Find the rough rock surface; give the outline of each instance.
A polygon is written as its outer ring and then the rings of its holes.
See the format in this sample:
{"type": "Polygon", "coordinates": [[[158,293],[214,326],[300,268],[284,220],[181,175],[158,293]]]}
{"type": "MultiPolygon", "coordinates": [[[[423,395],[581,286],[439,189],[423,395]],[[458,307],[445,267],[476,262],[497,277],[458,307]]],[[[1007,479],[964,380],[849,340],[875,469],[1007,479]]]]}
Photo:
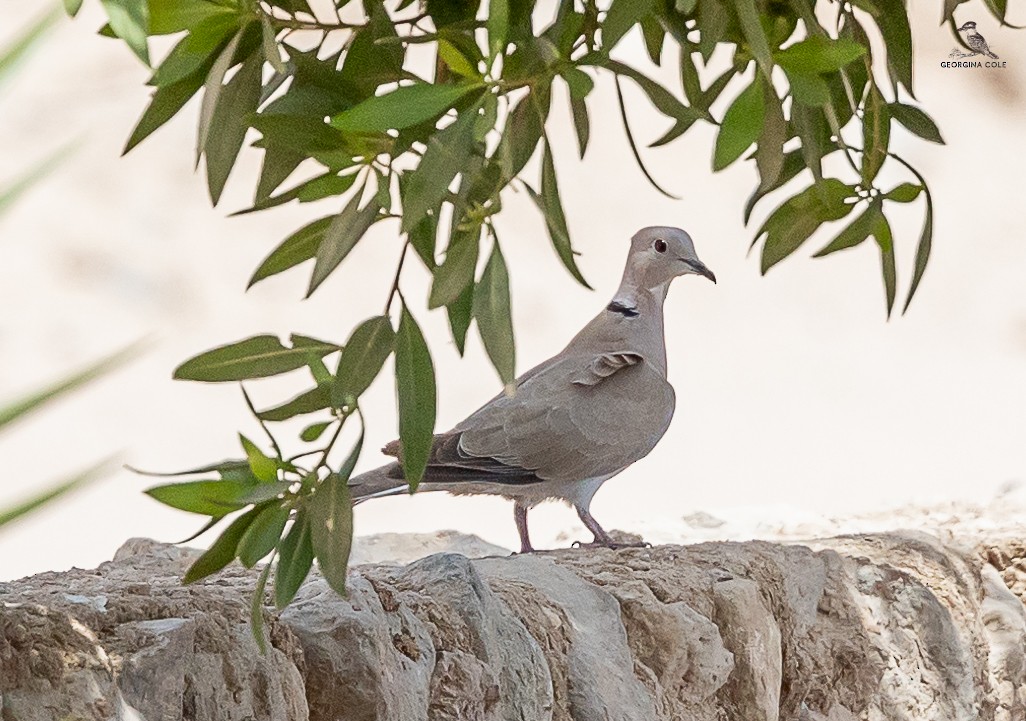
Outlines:
{"type": "Polygon", "coordinates": [[[1019,540],[993,540],[970,551],[921,533],[903,533],[842,537],[799,544],[721,543],[619,550],[573,550],[475,560],[453,553],[435,554],[406,566],[371,565],[354,568],[345,600],[332,593],[318,576],[307,581],[293,605],[280,614],[265,608],[269,653],[261,655],[246,622],[256,573],[233,567],[193,587],[177,582],[193,552],[136,538],[98,569],[44,574],[0,585],[0,717],[4,721],[142,719],[149,721],[506,721],[773,721],[1026,720],[1026,615],[1021,598],[1025,550],[1019,540]]]}

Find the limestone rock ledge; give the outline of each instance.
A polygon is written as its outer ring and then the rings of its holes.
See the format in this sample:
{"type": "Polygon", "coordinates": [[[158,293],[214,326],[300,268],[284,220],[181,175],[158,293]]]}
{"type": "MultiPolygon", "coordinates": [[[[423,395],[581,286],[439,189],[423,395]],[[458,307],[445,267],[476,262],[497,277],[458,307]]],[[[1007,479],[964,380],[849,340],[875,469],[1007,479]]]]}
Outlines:
{"type": "Polygon", "coordinates": [[[575,550],[473,560],[451,553],[433,555],[406,566],[364,565],[351,572],[349,598],[336,597],[318,576],[306,583],[294,604],[280,614],[265,608],[270,650],[261,656],[246,623],[256,573],[233,567],[206,582],[183,588],[178,580],[192,552],[153,542],[133,541],[99,569],[48,573],[0,585],[0,717],[5,721],[140,719],[151,721],[499,721],[686,721],[1026,720],[1026,614],[1021,600],[1006,585],[1024,564],[1021,542],[964,549],[923,534],[896,533],[844,537],[799,544],[721,543],[620,550],[575,550]]]}

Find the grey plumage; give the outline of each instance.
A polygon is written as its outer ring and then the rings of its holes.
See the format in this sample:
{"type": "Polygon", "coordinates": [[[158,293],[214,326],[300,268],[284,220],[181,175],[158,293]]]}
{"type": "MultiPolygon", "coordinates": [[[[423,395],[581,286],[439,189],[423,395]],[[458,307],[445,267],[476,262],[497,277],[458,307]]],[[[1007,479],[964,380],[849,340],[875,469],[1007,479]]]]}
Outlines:
{"type": "MultiPolygon", "coordinates": [[[[589,512],[590,501],[603,482],[648,454],[667,430],[675,407],[674,390],[668,382],[662,307],[671,280],[683,274],[700,274],[716,282],[714,276],[697,258],[690,236],[678,228],[657,226],[642,229],[633,237],[622,281],[614,300],[572,339],[561,352],[518,377],[512,392],[497,395],[453,429],[436,437],[420,490],[443,490],[455,494],[497,494],[515,501],[515,515],[523,552],[532,550],[527,532],[526,509],[548,499],[561,499],[573,505],[600,545],[615,545],[589,512]]],[[[350,485],[355,502],[403,492],[405,485],[400,464],[395,462],[352,478],[350,485]]],[[[382,449],[397,458],[402,451],[397,441],[382,449]]]]}

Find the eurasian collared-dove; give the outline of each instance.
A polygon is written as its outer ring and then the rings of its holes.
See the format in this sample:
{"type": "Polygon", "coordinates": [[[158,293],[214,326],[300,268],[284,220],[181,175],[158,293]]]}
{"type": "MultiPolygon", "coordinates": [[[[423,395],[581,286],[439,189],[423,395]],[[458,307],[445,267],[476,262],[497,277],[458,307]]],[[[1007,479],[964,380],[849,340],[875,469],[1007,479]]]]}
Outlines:
{"type": "MultiPolygon", "coordinates": [[[[697,258],[691,237],[678,227],[645,227],[633,237],[622,281],[613,300],[556,355],[516,378],[513,392],[499,394],[450,431],[436,436],[420,490],[441,490],[456,494],[496,494],[513,500],[515,520],[524,553],[532,551],[527,524],[527,510],[544,500],[561,499],[574,507],[585,526],[594,534],[594,545],[618,546],[589,513],[591,499],[603,483],[649,453],[667,430],[674,412],[675,394],[667,379],[663,307],[669,284],[678,275],[699,274],[715,282],[715,275],[697,258]]],[[[355,502],[404,492],[406,486],[400,463],[395,462],[352,478],[350,485],[355,502]]],[[[382,451],[397,458],[402,449],[393,441],[382,451]]]]}

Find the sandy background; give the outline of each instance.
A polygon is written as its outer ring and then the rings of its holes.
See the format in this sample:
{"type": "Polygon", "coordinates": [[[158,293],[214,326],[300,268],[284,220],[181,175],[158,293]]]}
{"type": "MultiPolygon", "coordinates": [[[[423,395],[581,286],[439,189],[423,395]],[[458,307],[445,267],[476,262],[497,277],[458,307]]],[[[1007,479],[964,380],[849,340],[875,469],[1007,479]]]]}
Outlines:
{"type": "MultiPolygon", "coordinates": [[[[869,245],[816,262],[803,251],[761,279],[755,258],[745,258],[752,231],[741,224],[741,209],[755,181],[754,169],[744,163],[715,176],[709,168],[714,131],[703,126],[668,148],[645,153],[655,176],[684,199],[668,201],[649,187],[631,160],[608,81],[592,96],[593,140],[586,162],[578,163],[564,98],[557,96],[550,126],[570,227],[594,294],[576,285],[559,265],[529,199],[511,196],[497,223],[512,272],[519,371],[552,354],[606,302],[616,288],[629,236],[643,224],[674,224],[688,229],[720,285],[688,277],[674,287],[667,303],[670,378],[677,389],[678,411],[666,438],[650,456],[607,484],[592,509],[604,525],[647,533],[654,540],[704,538],[702,512],[724,521],[715,535],[737,537],[767,534],[775,527],[859,514],[863,519],[912,505],[1000,508],[1006,521],[1015,524],[1022,494],[1007,492],[1026,476],[1026,245],[1021,204],[1026,170],[1026,32],[998,28],[978,1],[959,8],[959,22],[972,19],[1009,67],[1003,70],[942,70],[953,43],[934,3],[920,5],[914,21],[917,96],[940,125],[948,146],[929,145],[895,129],[891,143],[927,176],[936,198],[935,253],[911,313],[885,323],[877,254],[869,245]]],[[[287,273],[242,293],[255,265],[291,230],[334,209],[332,203],[291,207],[230,220],[226,214],[247,205],[258,169],[258,152],[245,152],[219,208],[212,209],[192,163],[197,103],[124,159],[119,151],[145,105],[147,72],[122,45],[92,34],[102,21],[93,2],[78,21],[63,21],[0,94],[0,183],[54,150],[73,144],[66,162],[0,222],[0,400],[12,398],[139,338],[150,338],[149,351],[130,366],[1,436],[0,507],[48,481],[116,452],[134,466],[173,470],[237,454],[236,430],[258,435],[235,387],[171,382],[171,369],[198,351],[255,333],[293,331],[344,340],[355,323],[381,308],[400,244],[394,225],[381,224],[310,301],[300,301],[309,270],[287,273]]],[[[43,570],[96,565],[132,535],[177,540],[200,525],[195,517],[164,508],[140,493],[147,481],[123,471],[0,535],[0,580],[43,570]]],[[[516,538],[508,502],[425,494],[368,503],[357,511],[357,533],[458,529],[511,548],[516,538]]],[[[475,335],[463,360],[449,343],[443,312],[417,313],[433,344],[439,380],[439,429],[453,425],[499,389],[475,335]]],[[[386,373],[365,399],[370,425],[362,469],[381,461],[375,449],[395,436],[394,390],[386,373]]],[[[585,536],[572,511],[553,505],[532,512],[532,529],[538,547],[585,536]]],[[[894,218],[901,281],[907,282],[923,209],[918,202],[894,218]]],[[[0,0],[0,43],[38,15],[38,4],[0,0]]],[[[631,89],[631,117],[640,138],[654,139],[669,125],[631,89]]],[[[298,385],[288,379],[251,386],[260,406],[286,398],[298,385]]],[[[403,284],[409,299],[426,299],[427,277],[414,266],[403,284]]],[[[641,41],[632,35],[623,42],[622,59],[643,64],[641,41]]],[[[905,179],[893,168],[881,177],[885,187],[905,179]]],[[[757,223],[775,206],[770,202],[755,213],[757,223]]]]}

